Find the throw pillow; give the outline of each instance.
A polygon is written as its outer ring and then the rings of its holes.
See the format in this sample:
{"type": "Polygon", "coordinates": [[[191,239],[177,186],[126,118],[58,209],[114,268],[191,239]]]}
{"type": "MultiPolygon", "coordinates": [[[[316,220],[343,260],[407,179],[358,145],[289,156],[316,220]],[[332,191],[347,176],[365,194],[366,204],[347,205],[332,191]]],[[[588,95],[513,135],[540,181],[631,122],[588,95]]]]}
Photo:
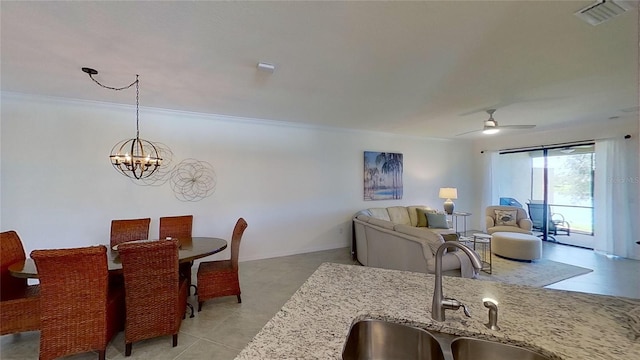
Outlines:
{"type": "Polygon", "coordinates": [[[514,210],[495,210],[495,214],[496,220],[495,224],[498,226],[499,225],[513,226],[517,226],[516,216],[518,211],[514,210]]]}
{"type": "Polygon", "coordinates": [[[416,208],[417,216],[417,227],[427,227],[427,220],[426,213],[426,209],[422,209],[418,208],[417,210],[416,208]]]}
{"type": "Polygon", "coordinates": [[[436,213],[426,213],[428,226],[430,228],[434,228],[449,229],[447,221],[446,214],[436,213]]]}

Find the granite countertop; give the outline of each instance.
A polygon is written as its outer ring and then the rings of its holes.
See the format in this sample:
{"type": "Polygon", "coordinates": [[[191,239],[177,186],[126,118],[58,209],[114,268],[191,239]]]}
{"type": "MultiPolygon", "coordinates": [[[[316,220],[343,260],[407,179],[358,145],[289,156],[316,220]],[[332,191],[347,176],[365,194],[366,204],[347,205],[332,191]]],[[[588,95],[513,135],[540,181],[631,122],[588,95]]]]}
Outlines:
{"type": "Polygon", "coordinates": [[[631,340],[627,314],[635,308],[640,307],[640,299],[633,299],[531,287],[461,278],[445,277],[443,281],[443,294],[455,298],[467,305],[473,317],[466,318],[462,311],[447,310],[444,323],[431,320],[430,311],[434,280],[434,275],[349,265],[323,263],[235,359],[339,359],[350,328],[355,321],[369,318],[386,320],[453,334],[471,336],[524,346],[556,359],[640,359],[640,339],[631,340]],[[484,326],[489,314],[481,302],[487,296],[499,301],[499,331],[492,331],[484,326]]]}

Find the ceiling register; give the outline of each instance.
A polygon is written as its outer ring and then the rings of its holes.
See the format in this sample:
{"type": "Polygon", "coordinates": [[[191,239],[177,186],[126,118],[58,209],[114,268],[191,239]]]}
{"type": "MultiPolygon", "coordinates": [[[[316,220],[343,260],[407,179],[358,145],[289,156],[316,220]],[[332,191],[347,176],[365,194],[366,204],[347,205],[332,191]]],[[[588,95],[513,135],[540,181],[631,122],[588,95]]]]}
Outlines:
{"type": "Polygon", "coordinates": [[[106,86],[97,81],[93,76],[98,74],[97,70],[90,68],[83,67],[82,71],[88,74],[93,81],[104,88],[117,91],[128,89],[134,85],[136,86],[136,134],[135,138],[127,139],[121,141],[114,145],[109,156],[111,163],[116,170],[127,177],[134,179],[142,179],[147,178],[153,174],[161,165],[163,160],[160,156],[158,147],[151,142],[140,138],[139,133],[139,75],[136,75],[136,80],[132,83],[124,87],[118,88],[106,86]]]}

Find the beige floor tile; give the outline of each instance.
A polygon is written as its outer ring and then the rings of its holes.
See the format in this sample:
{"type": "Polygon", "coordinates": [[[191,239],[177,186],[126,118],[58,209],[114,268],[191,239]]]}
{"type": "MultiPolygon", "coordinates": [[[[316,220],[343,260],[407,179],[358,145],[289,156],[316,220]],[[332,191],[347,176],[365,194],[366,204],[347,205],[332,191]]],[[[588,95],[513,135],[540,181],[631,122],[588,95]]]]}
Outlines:
{"type": "Polygon", "coordinates": [[[240,351],[235,349],[231,349],[219,344],[214,343],[206,340],[200,340],[192,345],[176,358],[176,360],[194,360],[198,359],[219,360],[233,360],[240,351]]]}

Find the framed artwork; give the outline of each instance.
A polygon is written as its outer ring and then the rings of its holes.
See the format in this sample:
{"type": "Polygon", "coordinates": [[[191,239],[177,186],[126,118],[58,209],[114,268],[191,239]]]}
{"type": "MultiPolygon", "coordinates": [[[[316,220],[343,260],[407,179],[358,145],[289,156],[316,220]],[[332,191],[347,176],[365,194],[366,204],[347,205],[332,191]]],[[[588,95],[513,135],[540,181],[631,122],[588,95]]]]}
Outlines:
{"type": "Polygon", "coordinates": [[[403,191],[402,172],[403,174],[403,155],[400,153],[392,153],[364,151],[364,184],[364,201],[377,200],[402,199],[403,191]]]}

